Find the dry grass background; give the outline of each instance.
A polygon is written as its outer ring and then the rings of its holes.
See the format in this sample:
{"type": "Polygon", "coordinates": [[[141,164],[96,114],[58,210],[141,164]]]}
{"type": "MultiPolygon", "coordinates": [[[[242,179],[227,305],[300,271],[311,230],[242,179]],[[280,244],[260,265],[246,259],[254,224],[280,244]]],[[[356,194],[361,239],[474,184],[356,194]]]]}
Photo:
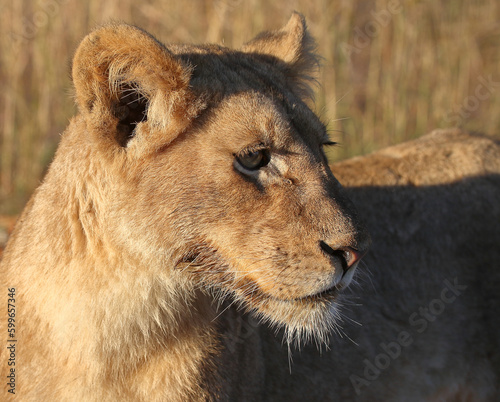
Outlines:
{"type": "Polygon", "coordinates": [[[110,19],[126,21],[141,26],[165,42],[217,42],[236,48],[262,30],[280,27],[295,9],[306,15],[311,32],[317,39],[319,52],[324,58],[316,99],[316,112],[327,122],[333,138],[342,144],[330,156],[337,159],[367,152],[422,135],[431,129],[456,125],[494,135],[500,133],[500,5],[497,0],[415,1],[381,0],[296,0],[292,1],[236,0],[148,0],[144,1],[0,0],[0,214],[18,213],[41,179],[54,153],[60,134],[75,111],[69,74],[71,58],[77,44],[91,28],[110,19]]]}

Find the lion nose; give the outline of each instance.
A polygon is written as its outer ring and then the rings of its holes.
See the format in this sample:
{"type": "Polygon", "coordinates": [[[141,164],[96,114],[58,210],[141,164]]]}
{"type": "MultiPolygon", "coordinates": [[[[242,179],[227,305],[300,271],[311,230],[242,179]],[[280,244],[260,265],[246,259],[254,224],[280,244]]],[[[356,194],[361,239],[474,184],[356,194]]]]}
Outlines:
{"type": "Polygon", "coordinates": [[[346,259],[347,265],[349,267],[350,267],[356,263],[363,257],[366,252],[367,251],[359,251],[349,247],[347,247],[343,250],[344,254],[344,258],[346,259]]]}
{"type": "Polygon", "coordinates": [[[330,256],[333,256],[341,260],[344,273],[351,267],[355,264],[363,257],[367,250],[357,250],[353,248],[349,247],[342,247],[335,249],[331,247],[326,243],[324,241],[320,241],[320,247],[324,252],[330,256]]]}

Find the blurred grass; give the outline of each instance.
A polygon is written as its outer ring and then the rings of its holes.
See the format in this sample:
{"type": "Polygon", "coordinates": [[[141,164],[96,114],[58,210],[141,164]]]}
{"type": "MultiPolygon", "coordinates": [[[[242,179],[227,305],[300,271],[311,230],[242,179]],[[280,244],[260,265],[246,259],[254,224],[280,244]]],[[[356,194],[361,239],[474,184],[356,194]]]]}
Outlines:
{"type": "Polygon", "coordinates": [[[495,135],[500,133],[500,66],[500,4],[495,0],[441,0],[433,1],[303,0],[267,2],[263,0],[192,0],[181,2],[170,0],[149,0],[140,2],[127,0],[90,1],[64,0],[0,0],[0,81],[2,89],[0,96],[0,214],[18,213],[40,181],[57,146],[59,136],[75,111],[69,73],[72,55],[79,42],[92,27],[111,19],[129,22],[143,27],[164,42],[216,42],[236,48],[264,29],[278,28],[285,23],[293,9],[305,14],[311,31],[318,41],[318,51],[324,58],[316,98],[316,111],[328,125],[333,139],[342,144],[330,153],[332,160],[369,152],[388,145],[420,136],[435,128],[457,125],[466,129],[495,135]]]}

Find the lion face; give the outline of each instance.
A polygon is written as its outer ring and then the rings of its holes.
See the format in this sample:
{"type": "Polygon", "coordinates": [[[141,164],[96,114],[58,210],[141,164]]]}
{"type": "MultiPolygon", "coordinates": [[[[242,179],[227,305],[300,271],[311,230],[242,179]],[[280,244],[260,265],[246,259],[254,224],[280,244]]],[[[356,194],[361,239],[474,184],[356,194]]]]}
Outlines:
{"type": "Polygon", "coordinates": [[[179,144],[178,154],[193,156],[185,158],[185,169],[193,172],[190,180],[180,192],[177,210],[182,212],[175,217],[179,230],[188,221],[193,231],[186,250],[178,264],[204,286],[226,293],[231,293],[246,306],[273,324],[286,326],[294,334],[326,334],[337,318],[338,293],[350,283],[359,260],[366,250],[368,237],[356,220],[354,209],[329,169],[323,148],[330,143],[324,127],[313,113],[302,103],[296,103],[292,117],[279,103],[258,93],[246,93],[228,98],[213,111],[214,118],[194,132],[191,139],[179,144]],[[187,211],[183,206],[190,205],[192,209],[187,211]]]}
{"type": "Polygon", "coordinates": [[[296,14],[282,31],[264,35],[251,42],[240,53],[216,47],[174,47],[166,49],[144,32],[129,26],[107,26],[93,33],[80,47],[75,58],[73,73],[82,120],[90,133],[92,146],[105,156],[108,188],[111,198],[100,214],[115,242],[139,259],[183,277],[196,288],[207,290],[217,297],[229,296],[273,325],[286,327],[289,340],[312,336],[324,338],[338,318],[339,292],[351,283],[355,270],[369,243],[368,235],[358,221],[353,207],[329,169],[323,148],[331,143],[324,126],[305,103],[307,72],[314,60],[303,19],[296,14]],[[90,68],[88,58],[99,61],[90,68]]]}

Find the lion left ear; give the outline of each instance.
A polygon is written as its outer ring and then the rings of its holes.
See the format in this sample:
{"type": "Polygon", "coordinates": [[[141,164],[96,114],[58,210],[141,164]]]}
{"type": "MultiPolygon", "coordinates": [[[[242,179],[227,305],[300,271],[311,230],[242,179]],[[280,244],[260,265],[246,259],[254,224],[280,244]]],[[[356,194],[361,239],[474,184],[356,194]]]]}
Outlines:
{"type": "Polygon", "coordinates": [[[269,31],[263,32],[242,47],[242,51],[248,53],[253,53],[262,54],[273,57],[283,62],[284,72],[293,85],[297,88],[300,96],[310,97],[312,94],[312,90],[309,84],[313,81],[319,66],[319,58],[315,52],[315,42],[308,32],[304,16],[297,12],[293,12],[292,16],[284,27],[275,31],[269,31]]]}
{"type": "Polygon", "coordinates": [[[197,112],[195,98],[189,87],[191,68],[185,65],[153,37],[141,29],[125,24],[109,24],[95,30],[84,38],[77,50],[73,62],[72,73],[77,102],[80,112],[86,120],[89,131],[97,134],[96,138],[101,142],[105,140],[117,146],[126,147],[130,139],[134,137],[139,126],[143,132],[148,130],[147,143],[153,147],[167,144],[186,128],[197,112]]]}

